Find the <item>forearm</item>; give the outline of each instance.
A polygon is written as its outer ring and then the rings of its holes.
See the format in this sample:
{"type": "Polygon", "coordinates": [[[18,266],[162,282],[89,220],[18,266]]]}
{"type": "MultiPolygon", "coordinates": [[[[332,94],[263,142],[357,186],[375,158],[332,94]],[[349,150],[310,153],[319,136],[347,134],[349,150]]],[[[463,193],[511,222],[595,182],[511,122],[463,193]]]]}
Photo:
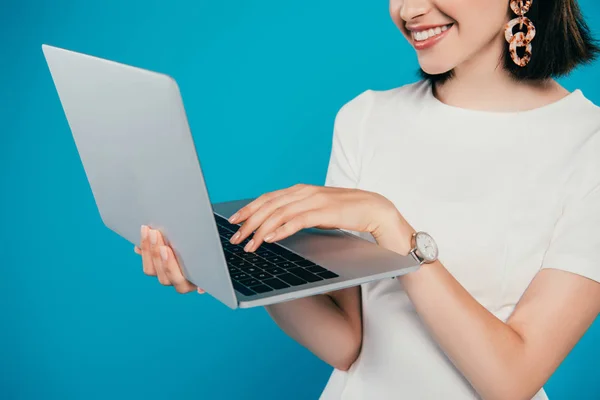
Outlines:
{"type": "MultiPolygon", "coordinates": [[[[431,264],[424,264],[418,271],[402,276],[400,280],[419,315],[441,348],[465,377],[485,399],[516,399],[530,390],[536,389],[536,381],[542,381],[540,377],[531,376],[526,365],[526,349],[525,342],[515,330],[497,318],[474,299],[445,268],[439,261],[431,264]],[[519,378],[527,377],[527,382],[519,378]]],[[[403,254],[407,254],[407,248],[403,244],[406,239],[406,232],[379,239],[380,245],[403,254]]]]}
{"type": "Polygon", "coordinates": [[[543,381],[536,385],[536,381],[540,381],[539,377],[532,376],[532,371],[526,368],[526,349],[525,342],[515,330],[497,318],[476,301],[454,278],[440,262],[425,266],[419,271],[401,278],[406,291],[421,318],[427,326],[437,342],[454,364],[481,395],[486,399],[513,399],[518,400],[520,395],[532,390],[536,391],[543,381]]]}
{"type": "Polygon", "coordinates": [[[267,311],[282,330],[325,362],[340,370],[347,370],[357,357],[360,349],[361,333],[350,321],[347,314],[337,305],[329,295],[317,295],[309,297],[276,304],[266,307],[267,311]]]}

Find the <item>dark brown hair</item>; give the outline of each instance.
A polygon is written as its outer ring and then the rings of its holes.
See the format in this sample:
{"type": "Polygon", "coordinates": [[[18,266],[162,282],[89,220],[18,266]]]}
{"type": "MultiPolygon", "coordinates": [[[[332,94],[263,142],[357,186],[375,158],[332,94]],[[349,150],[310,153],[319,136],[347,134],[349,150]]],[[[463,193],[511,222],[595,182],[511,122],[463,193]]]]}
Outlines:
{"type": "MultiPolygon", "coordinates": [[[[600,47],[591,34],[578,5],[577,0],[534,0],[530,9],[526,15],[536,27],[536,35],[532,42],[533,54],[529,63],[524,67],[517,66],[511,59],[508,49],[508,42],[504,48],[501,62],[506,70],[517,80],[543,80],[566,75],[579,65],[590,63],[595,60],[600,51],[600,47]]],[[[428,74],[421,69],[419,73],[420,77],[434,83],[442,83],[453,77],[453,70],[440,74],[434,75],[428,74]]],[[[508,11],[512,17],[516,17],[508,5],[509,1],[507,1],[508,11]]]]}

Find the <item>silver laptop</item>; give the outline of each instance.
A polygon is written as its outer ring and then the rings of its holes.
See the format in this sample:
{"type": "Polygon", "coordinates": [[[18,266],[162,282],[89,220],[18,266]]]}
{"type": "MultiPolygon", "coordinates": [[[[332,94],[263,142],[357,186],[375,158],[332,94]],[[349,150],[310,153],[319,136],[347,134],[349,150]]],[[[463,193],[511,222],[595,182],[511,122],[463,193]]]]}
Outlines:
{"type": "Polygon", "coordinates": [[[202,288],[230,308],[245,308],[266,305],[358,285],[371,281],[400,276],[417,269],[420,264],[411,256],[404,256],[377,246],[372,239],[341,230],[306,229],[276,243],[265,243],[252,253],[243,252],[244,243],[233,246],[228,240],[240,225],[229,225],[228,218],[253,199],[211,203],[177,83],[166,75],[43,44],[42,49],[66,116],[101,218],[107,227],[133,244],[139,245],[141,224],[145,224],[160,230],[175,253],[187,279],[202,288]]]}

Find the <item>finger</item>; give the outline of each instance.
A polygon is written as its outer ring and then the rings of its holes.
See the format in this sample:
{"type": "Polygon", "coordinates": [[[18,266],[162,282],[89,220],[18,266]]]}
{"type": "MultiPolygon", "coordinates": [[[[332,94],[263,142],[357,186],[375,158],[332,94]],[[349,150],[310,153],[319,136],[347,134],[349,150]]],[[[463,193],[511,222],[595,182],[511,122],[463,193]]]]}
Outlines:
{"type": "Polygon", "coordinates": [[[150,252],[152,259],[153,263],[155,267],[159,282],[163,285],[168,286],[172,285],[163,269],[162,260],[160,254],[159,247],[165,244],[164,243],[162,236],[159,231],[154,229],[150,229],[149,235],[150,243],[150,252]]]}
{"type": "Polygon", "coordinates": [[[141,248],[136,245],[135,247],[134,245],[134,252],[139,255],[143,254],[141,252],[141,248]]]}
{"type": "MultiPolygon", "coordinates": [[[[310,197],[309,191],[296,190],[296,191],[285,193],[266,202],[249,217],[235,234],[232,236],[231,243],[238,244],[248,237],[254,232],[274,213],[280,208],[290,203],[310,197]]],[[[253,247],[253,243],[249,242],[246,247],[248,249],[253,247]]],[[[271,227],[273,230],[275,227],[271,227]]]]}
{"type": "Polygon", "coordinates": [[[143,269],[144,273],[149,276],[156,276],[156,270],[151,257],[150,252],[149,230],[148,226],[143,225],[141,228],[141,246],[143,269]]]}
{"type": "Polygon", "coordinates": [[[268,242],[273,242],[281,240],[294,234],[301,230],[313,227],[322,226],[331,227],[332,225],[331,211],[315,210],[311,210],[296,216],[278,228],[273,232],[269,236],[268,242]]]}
{"type": "Polygon", "coordinates": [[[306,190],[310,185],[301,184],[297,184],[290,187],[263,194],[237,211],[229,220],[230,223],[240,223],[244,221],[252,215],[267,202],[272,200],[283,195],[295,192],[301,190],[306,190]]]}
{"type": "Polygon", "coordinates": [[[162,262],[161,266],[166,276],[178,292],[183,294],[197,290],[197,286],[188,281],[184,276],[182,272],[179,264],[171,248],[162,244],[159,249],[162,262]]]}
{"type": "Polygon", "coordinates": [[[290,221],[299,216],[322,207],[323,200],[318,196],[309,196],[282,206],[278,208],[270,215],[267,218],[256,231],[252,238],[252,243],[248,243],[245,250],[249,252],[255,251],[263,242],[265,238],[269,235],[269,242],[274,241],[270,234],[271,234],[290,221]]]}

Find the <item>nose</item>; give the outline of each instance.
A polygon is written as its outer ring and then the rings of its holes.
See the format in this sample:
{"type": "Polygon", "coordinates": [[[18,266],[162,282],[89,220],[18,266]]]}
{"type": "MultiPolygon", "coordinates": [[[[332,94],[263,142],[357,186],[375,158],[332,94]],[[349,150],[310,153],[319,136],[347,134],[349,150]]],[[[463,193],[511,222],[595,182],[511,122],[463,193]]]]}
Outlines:
{"type": "Polygon", "coordinates": [[[431,4],[430,0],[404,0],[400,7],[399,13],[401,18],[406,22],[419,17],[426,14],[431,8],[431,4]]]}

